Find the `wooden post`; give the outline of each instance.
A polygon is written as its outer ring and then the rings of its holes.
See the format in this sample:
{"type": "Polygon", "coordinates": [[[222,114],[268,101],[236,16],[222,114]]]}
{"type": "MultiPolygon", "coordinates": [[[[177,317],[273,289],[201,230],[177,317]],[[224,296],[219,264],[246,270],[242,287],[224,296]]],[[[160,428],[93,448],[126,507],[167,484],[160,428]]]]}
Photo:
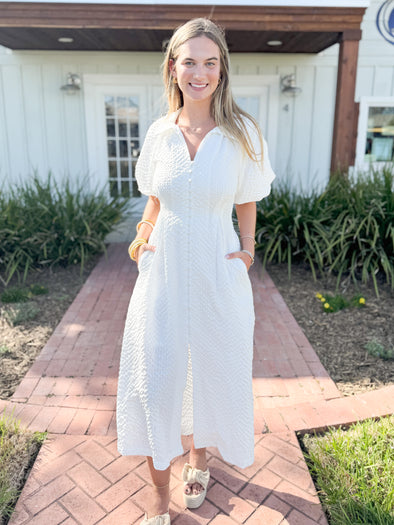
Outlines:
{"type": "Polygon", "coordinates": [[[352,30],[343,32],[340,41],[340,49],[339,54],[337,83],[335,112],[331,161],[331,175],[338,169],[342,171],[347,172],[349,166],[354,162],[355,154],[355,146],[354,133],[357,128],[355,121],[357,113],[357,108],[355,102],[355,92],[359,41],[361,38],[361,31],[352,30]]]}

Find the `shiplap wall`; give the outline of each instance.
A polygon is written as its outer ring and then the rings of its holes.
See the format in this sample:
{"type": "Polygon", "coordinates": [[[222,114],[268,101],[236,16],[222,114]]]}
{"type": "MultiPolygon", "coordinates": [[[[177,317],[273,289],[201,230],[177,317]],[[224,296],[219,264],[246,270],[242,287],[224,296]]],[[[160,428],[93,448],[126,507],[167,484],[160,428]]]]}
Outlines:
{"type": "MultiPolygon", "coordinates": [[[[67,177],[73,179],[82,177],[88,172],[83,100],[82,93],[68,97],[58,88],[65,83],[67,73],[90,74],[158,74],[162,57],[159,53],[95,52],[48,52],[24,51],[12,52],[0,46],[0,181],[13,181],[29,178],[35,169],[42,175],[51,170],[57,178],[67,177]]],[[[282,76],[294,72],[297,84],[303,91],[296,99],[281,95],[278,118],[277,155],[271,161],[279,177],[288,177],[295,183],[309,188],[312,184],[322,185],[328,180],[335,102],[338,51],[340,46],[335,45],[318,55],[284,54],[233,54],[231,58],[233,75],[254,74],[274,74],[282,76]]],[[[378,32],[375,22],[377,10],[384,0],[372,0],[363,21],[363,38],[360,44],[359,63],[356,90],[356,101],[361,96],[394,96],[394,46],[385,41],[378,32]]]]}

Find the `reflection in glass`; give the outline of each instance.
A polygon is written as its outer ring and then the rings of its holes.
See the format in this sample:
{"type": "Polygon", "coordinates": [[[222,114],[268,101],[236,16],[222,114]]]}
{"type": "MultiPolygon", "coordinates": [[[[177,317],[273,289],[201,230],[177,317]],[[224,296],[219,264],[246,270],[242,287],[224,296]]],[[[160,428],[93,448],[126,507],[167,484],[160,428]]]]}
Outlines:
{"type": "Polygon", "coordinates": [[[123,179],[128,179],[129,177],[129,162],[127,161],[120,161],[120,177],[123,179]]]}
{"type": "Polygon", "coordinates": [[[109,140],[107,141],[108,147],[108,157],[116,157],[116,141],[114,140],[109,140]]]}
{"type": "Polygon", "coordinates": [[[127,142],[126,140],[119,140],[119,155],[121,158],[128,157],[127,142]]]}
{"type": "Polygon", "coordinates": [[[111,118],[112,119],[107,119],[107,137],[115,137],[115,120],[111,118]]]}
{"type": "Polygon", "coordinates": [[[110,178],[117,178],[117,161],[109,161],[109,174],[110,178]]]}
{"type": "Polygon", "coordinates": [[[368,115],[368,125],[364,160],[370,162],[388,162],[394,160],[394,106],[390,107],[370,107],[368,115]]]}
{"type": "Polygon", "coordinates": [[[138,137],[139,135],[139,128],[138,123],[130,123],[129,129],[130,129],[129,137],[138,137]]]}
{"type": "Polygon", "coordinates": [[[130,188],[129,181],[121,181],[121,193],[123,197],[129,197],[130,195],[130,188]]]}
{"type": "Polygon", "coordinates": [[[132,196],[135,197],[141,197],[141,193],[139,192],[138,187],[136,180],[133,180],[132,183],[132,196]]]}
{"type": "Polygon", "coordinates": [[[130,141],[130,148],[131,156],[135,158],[136,157],[138,157],[140,152],[139,147],[139,141],[137,140],[132,140],[134,141],[130,141]]]}
{"type": "Polygon", "coordinates": [[[115,114],[114,101],[114,97],[110,96],[105,96],[105,108],[106,116],[112,116],[115,114]]]}
{"type": "Polygon", "coordinates": [[[128,133],[127,132],[128,130],[127,121],[122,119],[123,120],[119,120],[119,136],[123,137],[127,137],[128,133]]]}
{"type": "Polygon", "coordinates": [[[117,180],[109,180],[109,188],[110,196],[113,197],[113,198],[118,196],[117,180]]]}

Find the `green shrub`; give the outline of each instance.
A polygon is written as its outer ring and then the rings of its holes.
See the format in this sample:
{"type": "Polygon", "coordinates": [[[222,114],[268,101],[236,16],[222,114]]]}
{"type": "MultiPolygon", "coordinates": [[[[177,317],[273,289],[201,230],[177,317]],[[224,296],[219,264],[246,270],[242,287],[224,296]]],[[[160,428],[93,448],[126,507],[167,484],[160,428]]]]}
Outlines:
{"type": "Polygon", "coordinates": [[[29,297],[29,292],[27,288],[21,288],[11,287],[13,288],[6,289],[1,295],[1,301],[4,303],[19,303],[28,301],[29,297]]]}
{"type": "Polygon", "coordinates": [[[50,173],[44,181],[35,174],[31,181],[12,187],[8,193],[0,192],[0,277],[6,285],[14,274],[21,275],[25,278],[29,269],[59,264],[65,266],[71,264],[81,263],[81,272],[85,261],[91,254],[105,251],[104,238],[124,216],[128,200],[122,198],[108,198],[105,191],[87,192],[83,180],[74,190],[68,180],[60,185],[55,182],[50,173]]]}
{"type": "Polygon", "coordinates": [[[308,194],[298,193],[286,183],[274,184],[270,196],[257,204],[257,249],[264,252],[263,261],[288,262],[290,276],[291,262],[304,261],[310,264],[314,277],[317,270],[336,273],[338,285],[344,274],[351,276],[354,281],[372,279],[378,296],[378,275],[384,276],[387,283],[394,287],[394,170],[387,167],[380,171],[371,170],[368,174],[360,174],[350,177],[338,174],[331,178],[325,190],[320,193],[314,190],[308,194]]]}
{"type": "Polygon", "coordinates": [[[394,348],[390,348],[386,349],[383,345],[376,340],[374,339],[365,344],[365,348],[368,352],[370,354],[376,357],[383,358],[381,359],[388,360],[394,360],[394,348]]]}
{"type": "Polygon", "coordinates": [[[309,263],[315,275],[315,267],[321,268],[324,264],[323,253],[328,245],[327,228],[331,215],[329,211],[322,206],[323,195],[319,195],[317,191],[312,190],[311,194],[303,193],[297,193],[288,182],[279,182],[272,187],[271,194],[265,199],[257,203],[257,225],[256,238],[257,242],[256,249],[264,251],[263,264],[265,265],[267,261],[287,262],[290,277],[292,263],[305,260],[309,263]]]}
{"type": "Polygon", "coordinates": [[[30,285],[30,292],[33,293],[31,294],[36,296],[39,295],[44,295],[48,293],[50,291],[45,286],[34,283],[30,285]]]}
{"type": "Polygon", "coordinates": [[[11,307],[4,309],[4,316],[6,320],[10,326],[15,326],[19,325],[36,318],[40,311],[36,305],[32,304],[21,303],[17,303],[11,307]]]}

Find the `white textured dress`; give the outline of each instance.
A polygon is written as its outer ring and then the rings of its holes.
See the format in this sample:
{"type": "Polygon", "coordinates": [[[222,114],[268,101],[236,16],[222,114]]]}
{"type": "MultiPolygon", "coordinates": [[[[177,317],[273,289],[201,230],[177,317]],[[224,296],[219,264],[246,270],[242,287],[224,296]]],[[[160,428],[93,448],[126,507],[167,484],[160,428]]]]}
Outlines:
{"type": "MultiPolygon", "coordinates": [[[[264,169],[241,152],[241,148],[216,127],[205,136],[192,162],[181,130],[175,123],[178,111],[154,122],[149,129],[138,161],[136,176],[140,193],[157,196],[160,201],[160,212],[148,242],[156,246],[156,251],[144,251],[139,260],[139,272],[129,305],[122,346],[117,397],[117,416],[118,450],[121,455],[139,455],[152,456],[155,469],[166,470],[173,458],[184,453],[180,436],[193,433],[195,448],[216,446],[224,460],[241,468],[251,465],[254,460],[254,432],[252,374],[254,315],[253,295],[246,265],[240,258],[226,259],[225,254],[242,249],[232,221],[233,204],[260,200],[269,194],[271,183],[275,176],[270,165],[266,141],[264,139],[264,169]]],[[[251,131],[258,153],[259,145],[255,132],[251,131]]]]}

